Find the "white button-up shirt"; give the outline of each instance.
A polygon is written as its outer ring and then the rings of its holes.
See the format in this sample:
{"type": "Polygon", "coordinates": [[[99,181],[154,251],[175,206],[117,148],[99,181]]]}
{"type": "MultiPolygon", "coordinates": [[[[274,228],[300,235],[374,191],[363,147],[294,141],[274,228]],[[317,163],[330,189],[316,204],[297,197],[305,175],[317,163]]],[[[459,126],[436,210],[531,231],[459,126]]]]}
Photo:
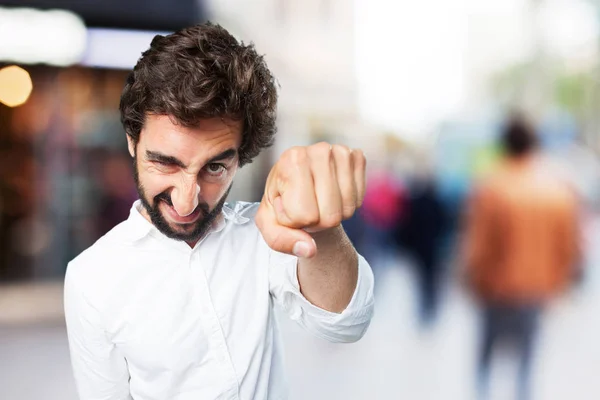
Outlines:
{"type": "Polygon", "coordinates": [[[65,310],[72,364],[79,394],[82,400],[161,400],[264,399],[275,400],[287,398],[287,387],[282,360],[282,346],[273,309],[275,302],[292,319],[317,336],[335,342],[354,342],[365,333],[373,313],[373,275],[367,262],[360,256],[357,288],[348,307],[340,314],[328,312],[309,303],[300,292],[297,277],[297,258],[270,250],[253,221],[258,204],[240,202],[226,206],[209,233],[192,249],[186,243],[167,238],[140,214],[139,200],[131,209],[130,217],[69,263],[65,281],[65,310]]]}

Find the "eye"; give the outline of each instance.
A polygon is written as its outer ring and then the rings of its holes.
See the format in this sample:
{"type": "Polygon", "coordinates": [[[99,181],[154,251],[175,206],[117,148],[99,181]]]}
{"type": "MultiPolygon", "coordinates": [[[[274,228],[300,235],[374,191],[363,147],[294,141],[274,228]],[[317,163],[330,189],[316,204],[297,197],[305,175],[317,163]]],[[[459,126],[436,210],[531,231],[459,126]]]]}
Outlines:
{"type": "Polygon", "coordinates": [[[219,175],[227,169],[225,165],[220,163],[211,163],[206,166],[207,171],[211,174],[215,175],[219,175]]]}
{"type": "Polygon", "coordinates": [[[168,161],[156,160],[151,160],[152,164],[160,171],[165,173],[170,172],[175,172],[177,169],[177,165],[173,163],[168,161]]]}

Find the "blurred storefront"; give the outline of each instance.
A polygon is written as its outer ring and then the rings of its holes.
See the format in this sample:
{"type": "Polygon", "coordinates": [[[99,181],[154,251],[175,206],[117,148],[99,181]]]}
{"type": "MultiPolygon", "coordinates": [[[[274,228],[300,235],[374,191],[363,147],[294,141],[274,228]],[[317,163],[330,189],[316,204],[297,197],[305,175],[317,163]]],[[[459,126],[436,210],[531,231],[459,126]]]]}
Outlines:
{"type": "Polygon", "coordinates": [[[137,197],[132,177],[131,159],[127,152],[125,135],[119,120],[118,105],[121,91],[128,72],[155,34],[172,31],[207,19],[204,3],[193,0],[170,2],[161,0],[124,2],[23,1],[1,0],[0,8],[0,282],[39,280],[61,278],[69,261],[127,216],[132,203],[137,197]],[[15,72],[24,78],[22,82],[15,79],[15,72]]]}
{"type": "Polygon", "coordinates": [[[24,1],[0,0],[0,69],[14,64],[30,74],[33,90],[23,105],[0,104],[0,281],[31,280],[62,277],[68,261],[127,216],[136,194],[131,175],[131,160],[126,151],[126,138],[119,121],[118,104],[121,88],[128,72],[156,34],[162,34],[209,19],[221,24],[246,43],[254,42],[259,52],[264,54],[280,85],[278,137],[274,147],[240,170],[230,195],[230,200],[260,201],[264,181],[272,163],[285,148],[325,140],[362,148],[374,155],[380,152],[386,142],[377,139],[377,129],[362,123],[359,118],[354,53],[354,9],[352,3],[314,0],[303,2],[263,0],[257,2],[233,1],[185,1],[81,2],[28,0],[24,1]]]}
{"type": "Polygon", "coordinates": [[[131,174],[131,162],[126,150],[125,136],[119,122],[118,101],[122,83],[126,75],[125,71],[90,69],[77,67],[59,68],[37,66],[29,68],[34,89],[28,101],[20,107],[0,109],[3,116],[0,122],[0,216],[0,280],[28,279],[58,276],[64,272],[67,262],[125,216],[135,195],[131,174]]]}

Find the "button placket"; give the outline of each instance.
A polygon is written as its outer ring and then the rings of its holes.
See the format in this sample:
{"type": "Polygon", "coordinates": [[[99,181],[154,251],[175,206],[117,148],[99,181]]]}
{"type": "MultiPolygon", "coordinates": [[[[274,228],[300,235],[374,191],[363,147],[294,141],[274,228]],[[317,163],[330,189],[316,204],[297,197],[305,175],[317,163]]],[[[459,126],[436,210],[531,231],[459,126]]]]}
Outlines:
{"type": "Polygon", "coordinates": [[[231,358],[221,326],[213,304],[208,283],[204,269],[201,264],[199,253],[196,248],[192,253],[190,260],[190,267],[193,272],[193,281],[196,288],[197,298],[200,302],[199,307],[202,315],[202,319],[206,322],[206,326],[210,331],[206,333],[209,335],[209,345],[223,371],[224,375],[231,386],[229,392],[236,393],[231,399],[239,399],[239,384],[231,358]]]}

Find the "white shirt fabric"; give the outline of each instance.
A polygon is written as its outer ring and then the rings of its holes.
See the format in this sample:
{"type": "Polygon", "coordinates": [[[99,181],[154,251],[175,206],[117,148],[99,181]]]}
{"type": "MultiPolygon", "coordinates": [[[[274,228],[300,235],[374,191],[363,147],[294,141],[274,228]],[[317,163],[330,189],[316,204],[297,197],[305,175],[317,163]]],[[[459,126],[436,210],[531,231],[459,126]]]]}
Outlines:
{"type": "Polygon", "coordinates": [[[68,264],[65,282],[65,310],[72,365],[81,400],[139,400],[286,399],[288,395],[282,360],[282,347],[273,307],[275,303],[293,320],[315,335],[333,342],[354,342],[364,335],[373,314],[373,274],[367,262],[360,255],[358,282],[352,299],[346,310],[339,314],[323,310],[309,303],[300,292],[297,277],[297,258],[274,251],[268,247],[254,222],[258,204],[241,202],[226,206],[209,233],[192,249],[186,243],[167,238],[140,214],[140,200],[133,204],[129,217],[68,264]]]}

